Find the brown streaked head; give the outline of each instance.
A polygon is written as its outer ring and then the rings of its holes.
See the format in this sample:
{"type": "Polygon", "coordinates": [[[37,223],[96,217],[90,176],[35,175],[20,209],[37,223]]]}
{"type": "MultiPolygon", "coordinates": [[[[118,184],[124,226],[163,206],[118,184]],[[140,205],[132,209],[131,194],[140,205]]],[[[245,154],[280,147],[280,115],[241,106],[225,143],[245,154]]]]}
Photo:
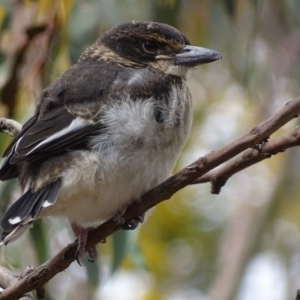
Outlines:
{"type": "Polygon", "coordinates": [[[208,63],[221,58],[220,54],[216,51],[198,47],[191,46],[189,41],[185,35],[170,25],[153,22],[132,22],[119,25],[113,28],[109,31],[101,38],[84,52],[80,59],[84,59],[91,57],[98,60],[111,61],[123,65],[127,67],[140,68],[151,66],[164,72],[168,72],[169,68],[174,66],[188,68],[204,63],[208,63]]]}

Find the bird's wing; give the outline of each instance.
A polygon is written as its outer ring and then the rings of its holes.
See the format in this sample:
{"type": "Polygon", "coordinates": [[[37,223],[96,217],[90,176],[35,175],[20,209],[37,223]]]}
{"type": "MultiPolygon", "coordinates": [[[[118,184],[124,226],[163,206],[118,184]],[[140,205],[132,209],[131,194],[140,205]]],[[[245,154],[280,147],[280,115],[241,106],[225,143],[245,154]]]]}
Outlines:
{"type": "Polygon", "coordinates": [[[0,180],[6,180],[18,177],[19,173],[19,165],[25,162],[30,162],[42,159],[70,150],[86,148],[90,136],[99,132],[98,115],[102,106],[107,100],[109,91],[109,87],[113,84],[121,68],[115,64],[104,62],[88,62],[82,61],[74,65],[52,84],[45,88],[37,105],[36,115],[27,121],[24,125],[21,132],[15,137],[5,152],[3,156],[7,157],[0,170],[0,180]]]}
{"type": "MultiPolygon", "coordinates": [[[[98,117],[95,113],[97,106],[92,107],[89,111],[94,113],[94,117],[83,117],[82,112],[82,104],[73,104],[68,106],[64,105],[51,109],[40,118],[34,117],[27,122],[20,133],[12,142],[5,154],[7,157],[0,171],[0,179],[3,180],[9,179],[14,175],[18,176],[18,166],[25,162],[34,163],[65,152],[76,149],[86,149],[89,145],[89,139],[93,134],[98,134],[101,128],[98,117]]],[[[35,191],[30,188],[10,207],[4,215],[1,221],[1,230],[0,243],[6,244],[16,239],[26,231],[43,208],[55,203],[57,199],[61,185],[62,180],[59,176],[52,181],[35,191]]]]}
{"type": "Polygon", "coordinates": [[[82,118],[76,112],[76,105],[73,105],[72,110],[65,106],[60,106],[53,109],[44,114],[41,118],[33,117],[24,125],[22,130],[12,142],[4,154],[7,157],[0,170],[0,180],[6,180],[18,176],[17,166],[25,162],[32,162],[65,152],[71,150],[87,148],[88,141],[90,136],[97,133],[101,126],[98,121],[82,118]]]}

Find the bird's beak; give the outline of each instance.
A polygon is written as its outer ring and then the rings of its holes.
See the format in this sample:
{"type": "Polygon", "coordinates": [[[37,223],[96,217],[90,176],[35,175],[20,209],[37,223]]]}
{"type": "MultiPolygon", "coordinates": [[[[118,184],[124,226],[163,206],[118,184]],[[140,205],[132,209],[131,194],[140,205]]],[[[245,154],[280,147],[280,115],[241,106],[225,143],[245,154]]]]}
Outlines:
{"type": "Polygon", "coordinates": [[[191,67],[198,65],[203,64],[209,63],[222,58],[220,54],[216,51],[213,50],[200,47],[185,45],[182,49],[180,53],[175,55],[174,60],[175,65],[181,65],[191,67]]]}

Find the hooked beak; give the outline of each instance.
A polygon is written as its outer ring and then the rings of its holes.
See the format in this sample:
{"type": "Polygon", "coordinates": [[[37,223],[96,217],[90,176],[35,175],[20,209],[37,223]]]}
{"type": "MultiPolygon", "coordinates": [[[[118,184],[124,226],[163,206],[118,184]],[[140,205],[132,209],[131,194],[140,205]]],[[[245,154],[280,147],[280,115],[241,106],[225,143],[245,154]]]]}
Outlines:
{"type": "Polygon", "coordinates": [[[191,67],[203,64],[209,63],[222,58],[222,57],[218,52],[213,50],[200,47],[185,45],[180,53],[175,55],[174,60],[175,65],[181,65],[191,67]]]}

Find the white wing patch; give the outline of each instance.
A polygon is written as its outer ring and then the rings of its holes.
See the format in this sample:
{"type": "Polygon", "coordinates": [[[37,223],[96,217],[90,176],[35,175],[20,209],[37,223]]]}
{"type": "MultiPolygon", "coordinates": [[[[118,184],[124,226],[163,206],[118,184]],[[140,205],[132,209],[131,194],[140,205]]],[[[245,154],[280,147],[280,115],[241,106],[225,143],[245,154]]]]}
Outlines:
{"type": "Polygon", "coordinates": [[[9,221],[10,224],[14,225],[21,222],[21,218],[18,216],[14,218],[10,218],[9,221]]]}
{"type": "Polygon", "coordinates": [[[49,202],[48,200],[45,200],[42,206],[44,208],[45,208],[53,204],[53,202],[49,202]]]}
{"type": "MultiPolygon", "coordinates": [[[[44,140],[37,145],[30,151],[25,155],[27,155],[31,154],[34,151],[41,147],[41,146],[51,142],[52,141],[61,137],[68,134],[69,133],[77,130],[87,125],[82,119],[77,118],[73,120],[69,126],[57,132],[53,135],[44,140]]],[[[16,145],[16,154],[18,151],[18,145],[22,139],[21,137],[20,139],[16,145]]]]}

